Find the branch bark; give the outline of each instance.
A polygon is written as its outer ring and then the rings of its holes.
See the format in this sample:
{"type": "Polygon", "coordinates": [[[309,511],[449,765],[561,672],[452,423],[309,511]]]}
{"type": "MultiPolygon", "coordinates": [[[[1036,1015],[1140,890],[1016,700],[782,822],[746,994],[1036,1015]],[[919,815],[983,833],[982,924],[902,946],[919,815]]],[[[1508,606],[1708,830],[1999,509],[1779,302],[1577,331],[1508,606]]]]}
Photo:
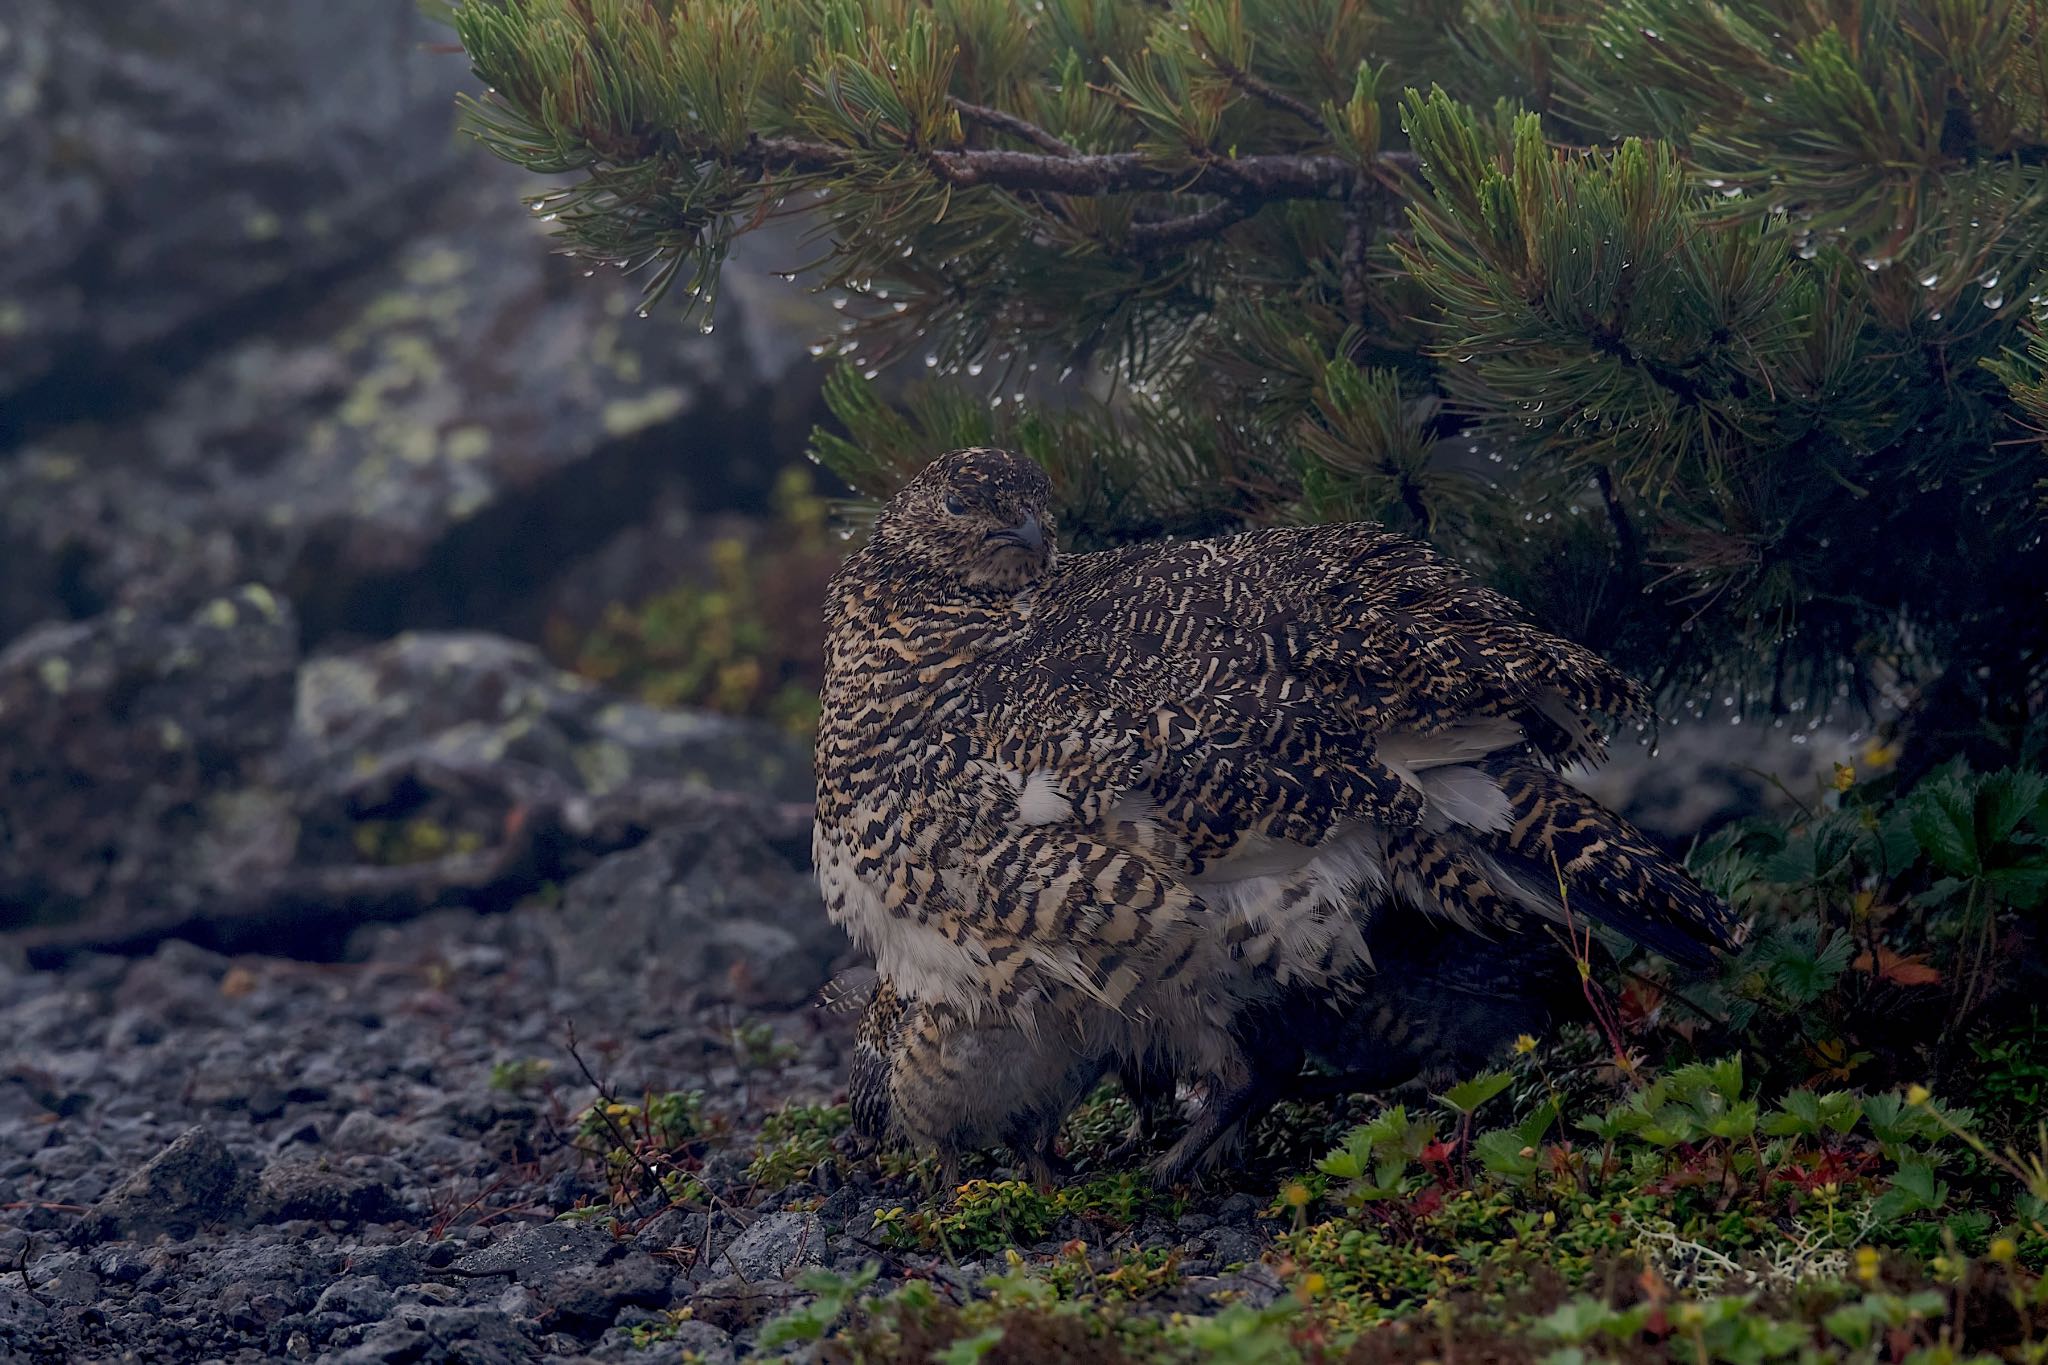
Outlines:
{"type": "Polygon", "coordinates": [[[949,97],[950,106],[964,118],[979,125],[1027,141],[1049,153],[1064,158],[1083,156],[1080,150],[1035,124],[1006,111],[949,97]]]}
{"type": "MultiPolygon", "coordinates": [[[[1047,192],[1090,197],[1127,193],[1198,194],[1259,201],[1308,198],[1343,198],[1360,169],[1339,156],[1320,155],[1213,156],[1182,166],[1168,165],[1140,152],[1061,154],[1000,149],[933,149],[921,154],[934,171],[957,189],[984,186],[1018,192],[1047,192]]],[[[682,148],[685,154],[763,173],[844,174],[859,164],[856,151],[827,142],[783,137],[755,137],[736,153],[707,148],[682,148]]],[[[1390,165],[1401,164],[1400,154],[1381,154],[1390,165]]]]}

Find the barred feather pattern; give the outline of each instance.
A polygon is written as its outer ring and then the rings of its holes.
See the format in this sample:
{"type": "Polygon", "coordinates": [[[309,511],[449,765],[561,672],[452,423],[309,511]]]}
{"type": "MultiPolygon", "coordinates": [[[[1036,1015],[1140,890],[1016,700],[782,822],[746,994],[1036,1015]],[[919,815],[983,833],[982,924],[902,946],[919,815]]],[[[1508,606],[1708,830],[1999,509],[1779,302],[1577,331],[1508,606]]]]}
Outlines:
{"type": "Polygon", "coordinates": [[[868,950],[907,1011],[896,1025],[1083,1039],[1115,1058],[1164,1058],[1173,1070],[1230,1080],[1247,1069],[1236,1021],[1289,989],[1344,991],[1369,965],[1369,908],[1397,896],[1484,934],[1514,933],[1530,914],[1566,914],[1574,887],[1590,914],[1627,931],[1648,924],[1659,948],[1723,946],[1733,935],[1726,911],[1632,831],[1555,777],[1557,766],[1602,756],[1606,725],[1646,714],[1641,689],[1587,650],[1539,629],[1514,605],[1420,543],[1365,525],[1262,530],[1216,540],[1060,555],[1043,471],[1008,452],[969,449],[936,460],[883,509],[870,542],[850,557],[830,586],[814,848],[828,913],[868,950]]]}

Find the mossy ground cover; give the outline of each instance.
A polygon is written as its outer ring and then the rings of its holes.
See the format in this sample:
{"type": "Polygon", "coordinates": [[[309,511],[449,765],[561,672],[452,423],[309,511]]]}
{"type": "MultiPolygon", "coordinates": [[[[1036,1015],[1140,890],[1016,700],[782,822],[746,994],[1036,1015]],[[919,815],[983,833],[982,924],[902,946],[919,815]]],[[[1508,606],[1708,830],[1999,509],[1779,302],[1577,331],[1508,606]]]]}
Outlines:
{"type": "MultiPolygon", "coordinates": [[[[1063,1141],[1077,1174],[1058,1189],[1014,1179],[995,1156],[957,1187],[937,1187],[932,1164],[902,1152],[857,1151],[843,1105],[782,1105],[754,1118],[708,1117],[688,1095],[605,1101],[583,1116],[578,1132],[611,1180],[611,1216],[672,1204],[815,1209],[850,1187],[862,1195],[846,1227],[873,1258],[805,1274],[806,1302],[760,1326],[756,1350],[803,1346],[832,1361],[1519,1360],[1523,1361],[2048,1361],[2048,1143],[2038,907],[2048,886],[2048,783],[2030,773],[1973,774],[1957,767],[1900,794],[1842,772],[1797,821],[1732,828],[1694,852],[1693,866],[1751,917],[1750,941],[1713,981],[1675,981],[1660,964],[1596,950],[1586,955],[1586,1021],[1520,1041],[1497,1069],[1440,1091],[1286,1105],[1258,1125],[1239,1158],[1202,1187],[1162,1191],[1147,1181],[1125,1140],[1131,1106],[1107,1088],[1070,1116],[1063,1141]],[[1220,1265],[1183,1234],[1215,1224],[1233,1200],[1251,1230],[1242,1260],[1220,1265]],[[703,1158],[720,1143],[736,1148],[721,1181],[703,1158]]],[[[738,1050],[772,1068],[772,1052],[738,1050]]]]}

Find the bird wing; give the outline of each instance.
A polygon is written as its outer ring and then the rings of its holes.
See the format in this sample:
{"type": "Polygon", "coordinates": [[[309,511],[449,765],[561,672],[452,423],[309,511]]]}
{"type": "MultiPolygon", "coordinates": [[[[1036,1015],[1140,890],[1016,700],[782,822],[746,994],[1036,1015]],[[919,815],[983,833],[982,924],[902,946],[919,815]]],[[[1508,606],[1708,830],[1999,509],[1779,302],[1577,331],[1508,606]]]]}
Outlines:
{"type": "MultiPolygon", "coordinates": [[[[1036,854],[1084,839],[1094,859],[1119,846],[1198,897],[1200,918],[1288,975],[1335,975],[1367,954],[1349,912],[1360,888],[1385,887],[1484,930],[1513,929],[1526,909],[1561,915],[1560,882],[1587,913],[1678,957],[1731,941],[1728,913],[1646,841],[1553,775],[1554,766],[1603,755],[1607,724],[1647,713],[1641,689],[1590,651],[1536,627],[1518,607],[1418,542],[1366,526],[1271,529],[1217,541],[1137,548],[1067,558],[1035,603],[1030,627],[984,663],[977,753],[988,756],[997,837],[1029,837],[1036,854]]],[[[1081,900],[1017,926],[1024,936],[1054,932],[1070,945],[1094,923],[1117,923],[1118,888],[1094,880],[1061,885],[1081,900]]]]}

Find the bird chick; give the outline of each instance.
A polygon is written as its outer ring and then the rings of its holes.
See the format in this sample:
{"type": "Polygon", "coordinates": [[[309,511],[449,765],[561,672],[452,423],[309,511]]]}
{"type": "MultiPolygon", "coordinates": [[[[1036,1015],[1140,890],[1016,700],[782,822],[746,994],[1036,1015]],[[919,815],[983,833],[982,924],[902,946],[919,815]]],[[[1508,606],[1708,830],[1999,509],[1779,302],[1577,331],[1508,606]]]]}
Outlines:
{"type": "Polygon", "coordinates": [[[1110,1050],[1068,1038],[1033,1036],[1014,1026],[997,1023],[970,1024],[950,1008],[905,1001],[886,981],[878,983],[860,1021],[849,1082],[849,1099],[856,1134],[870,1144],[899,1139],[938,1158],[943,1183],[957,1183],[960,1159],[972,1152],[1001,1147],[1011,1150],[1030,1179],[1043,1187],[1057,1182],[1066,1171],[1054,1143],[1065,1116],[1098,1083],[1110,1061],[1110,1050]]]}

